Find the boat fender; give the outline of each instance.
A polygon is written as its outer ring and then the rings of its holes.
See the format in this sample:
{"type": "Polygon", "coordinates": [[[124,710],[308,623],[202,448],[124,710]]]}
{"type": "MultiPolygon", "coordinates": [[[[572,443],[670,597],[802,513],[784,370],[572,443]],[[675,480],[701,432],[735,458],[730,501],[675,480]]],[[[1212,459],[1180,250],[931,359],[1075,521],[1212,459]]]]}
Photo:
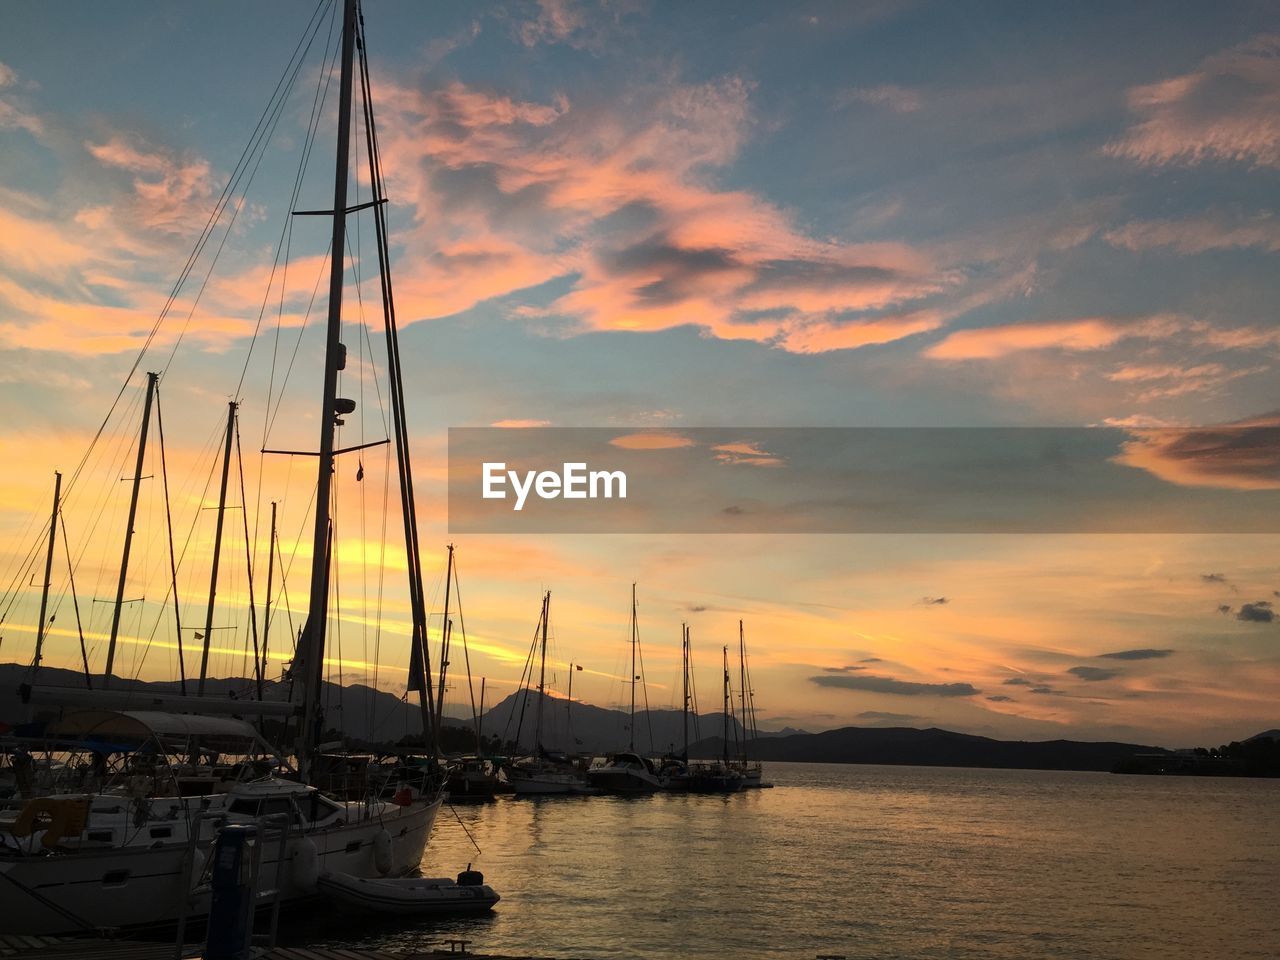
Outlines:
{"type": "Polygon", "coordinates": [[[319,875],[319,855],[315,844],[310,838],[304,838],[297,843],[292,860],[291,873],[294,883],[307,892],[314,892],[319,875]]]}
{"type": "Polygon", "coordinates": [[[374,836],[372,845],[374,862],[375,867],[380,874],[385,876],[391,872],[393,866],[392,849],[392,838],[389,832],[383,828],[374,836]]]}
{"type": "Polygon", "coordinates": [[[473,887],[478,887],[483,885],[484,879],[482,872],[471,869],[471,864],[469,863],[466,870],[460,872],[457,876],[456,882],[458,886],[473,887]]]}
{"type": "Polygon", "coordinates": [[[401,806],[410,806],[413,801],[412,792],[410,788],[406,787],[402,787],[394,794],[392,802],[396,805],[401,806]]]}

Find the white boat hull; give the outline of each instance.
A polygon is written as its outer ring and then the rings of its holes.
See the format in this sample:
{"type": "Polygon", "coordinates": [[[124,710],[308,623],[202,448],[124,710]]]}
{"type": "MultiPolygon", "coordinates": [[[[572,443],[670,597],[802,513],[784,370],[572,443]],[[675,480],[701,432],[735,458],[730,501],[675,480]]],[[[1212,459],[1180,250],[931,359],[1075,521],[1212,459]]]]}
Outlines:
{"type": "MultiPolygon", "coordinates": [[[[186,898],[186,916],[194,921],[208,914],[211,891],[188,866],[189,847],[184,842],[159,846],[102,848],[48,856],[0,854],[0,917],[4,918],[6,932],[30,935],[71,934],[97,928],[114,929],[166,925],[177,921],[186,898]],[[191,890],[183,888],[194,873],[191,890]]],[[[317,873],[338,872],[370,877],[382,876],[375,863],[374,840],[384,829],[391,835],[391,867],[387,876],[404,876],[419,867],[440,801],[389,810],[382,817],[344,823],[295,835],[287,841],[283,863],[278,858],[278,845],[269,841],[263,848],[259,890],[267,890],[280,883],[284,903],[315,896],[317,873]],[[303,849],[307,843],[315,845],[314,871],[300,867],[311,858],[303,849]]],[[[210,843],[201,841],[198,863],[206,862],[210,843]]]]}

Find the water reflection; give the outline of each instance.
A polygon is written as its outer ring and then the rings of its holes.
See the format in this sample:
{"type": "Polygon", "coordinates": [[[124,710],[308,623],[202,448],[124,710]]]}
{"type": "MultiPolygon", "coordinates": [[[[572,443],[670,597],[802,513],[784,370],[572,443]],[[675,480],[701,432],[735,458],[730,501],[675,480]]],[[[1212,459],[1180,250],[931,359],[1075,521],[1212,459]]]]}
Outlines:
{"type": "Polygon", "coordinates": [[[1280,879],[1280,782],[1128,777],[1076,773],[771,764],[768,773],[778,788],[734,795],[515,799],[443,811],[422,869],[428,875],[453,874],[472,861],[505,898],[491,918],[390,927],[382,923],[311,932],[308,940],[406,948],[461,936],[492,952],[607,958],[814,956],[824,952],[862,958],[1173,958],[1274,958],[1280,951],[1271,895],[1280,879]],[[484,853],[477,854],[457,820],[464,823],[484,853]]]}

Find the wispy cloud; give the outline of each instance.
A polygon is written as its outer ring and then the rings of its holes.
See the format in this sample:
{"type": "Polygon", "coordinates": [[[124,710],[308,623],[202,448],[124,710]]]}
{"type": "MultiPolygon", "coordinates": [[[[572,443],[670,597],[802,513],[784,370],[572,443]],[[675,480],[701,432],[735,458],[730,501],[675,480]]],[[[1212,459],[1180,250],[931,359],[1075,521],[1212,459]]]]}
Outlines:
{"type": "Polygon", "coordinates": [[[1107,145],[1104,152],[1151,166],[1193,165],[1208,161],[1226,161],[1258,166],[1280,166],[1280,35],[1264,35],[1205,59],[1196,70],[1128,91],[1129,108],[1140,118],[1125,134],[1107,145]]]}

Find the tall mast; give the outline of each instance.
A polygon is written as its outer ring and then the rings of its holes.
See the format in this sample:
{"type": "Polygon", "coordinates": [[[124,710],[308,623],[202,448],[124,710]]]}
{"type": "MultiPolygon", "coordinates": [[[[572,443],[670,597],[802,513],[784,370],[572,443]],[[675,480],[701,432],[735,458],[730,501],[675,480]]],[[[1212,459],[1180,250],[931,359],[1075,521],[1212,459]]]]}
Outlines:
{"type": "Polygon", "coordinates": [[[637,621],[636,592],[636,585],[633,581],[632,590],[631,633],[631,697],[629,731],[630,735],[629,751],[635,752],[635,705],[636,681],[638,676],[636,672],[636,647],[638,630],[637,621]]]}
{"type": "Polygon", "coordinates": [[[202,647],[202,654],[197,689],[197,696],[204,694],[213,625],[220,558],[220,552],[225,513],[233,432],[237,405],[236,401],[231,401],[229,405],[221,477],[218,508],[214,540],[209,593],[202,647]]]}
{"type": "Polygon", "coordinates": [[[689,740],[688,727],[688,718],[690,701],[689,692],[689,647],[690,641],[688,623],[683,623],[682,628],[682,669],[683,691],[682,706],[683,718],[684,759],[687,763],[688,757],[689,740]]]}
{"type": "Polygon", "coordinates": [[[47,606],[52,574],[52,566],[59,514],[62,474],[55,471],[55,486],[49,530],[49,537],[36,638],[35,652],[32,664],[32,671],[38,670],[42,659],[42,650],[46,627],[47,606]]]}
{"type": "MultiPolygon", "coordinates": [[[[450,628],[450,591],[454,574],[454,546],[451,542],[447,547],[447,560],[441,647],[440,673],[435,714],[437,718],[443,718],[443,702],[445,690],[445,680],[447,665],[447,650],[450,628]]],[[[436,754],[440,753],[440,739],[439,735],[441,723],[437,723],[435,727],[436,731],[435,744],[436,754]]]]}
{"type": "Polygon", "coordinates": [[[740,618],[739,625],[740,694],[742,707],[739,720],[742,736],[741,750],[743,763],[747,760],[746,724],[747,707],[746,698],[745,647],[743,622],[740,618]]]}
{"type": "Polygon", "coordinates": [[[386,196],[381,169],[379,148],[372,108],[366,44],[362,41],[360,45],[360,72],[366,140],[379,266],[379,278],[383,302],[385,334],[388,354],[388,377],[407,562],[412,624],[412,641],[409,686],[417,691],[421,711],[424,737],[434,742],[439,719],[433,708],[431,669],[427,633],[427,619],[421,571],[421,558],[404,401],[403,382],[389,263],[388,234],[385,209],[386,196]]]}
{"type": "Polygon", "coordinates": [[[311,571],[308,605],[308,622],[299,652],[305,671],[299,749],[299,770],[306,779],[322,725],[321,690],[327,621],[331,526],[331,510],[335,430],[338,418],[337,375],[345,365],[345,350],[340,342],[345,252],[349,154],[356,29],[356,0],[343,0],[342,52],[338,112],[330,273],[323,386],[319,418],[320,428],[311,571]]]}
{"type": "Polygon", "coordinates": [[[103,682],[104,689],[110,686],[123,603],[141,480],[144,466],[146,446],[151,410],[159,374],[149,371],[142,422],[136,459],[126,531],[108,646],[103,682]]]}
{"type": "Polygon", "coordinates": [[[477,748],[477,756],[483,757],[484,753],[482,735],[482,720],[484,708],[485,688],[485,678],[482,676],[481,683],[479,705],[475,718],[477,748]]]}
{"type": "Polygon", "coordinates": [[[545,666],[550,598],[551,594],[549,590],[544,595],[541,620],[540,675],[538,690],[539,694],[536,719],[534,744],[535,754],[541,753],[541,734],[545,693],[545,666]]]}
{"type": "Polygon", "coordinates": [[[266,589],[266,596],[263,611],[263,617],[261,655],[262,664],[260,673],[265,676],[267,665],[270,616],[272,597],[275,551],[276,545],[277,501],[271,501],[271,523],[268,550],[268,565],[266,589]]]}
{"type": "Polygon", "coordinates": [[[723,708],[722,759],[724,764],[728,766],[729,742],[730,681],[727,654],[727,644],[723,649],[723,708]]]}

